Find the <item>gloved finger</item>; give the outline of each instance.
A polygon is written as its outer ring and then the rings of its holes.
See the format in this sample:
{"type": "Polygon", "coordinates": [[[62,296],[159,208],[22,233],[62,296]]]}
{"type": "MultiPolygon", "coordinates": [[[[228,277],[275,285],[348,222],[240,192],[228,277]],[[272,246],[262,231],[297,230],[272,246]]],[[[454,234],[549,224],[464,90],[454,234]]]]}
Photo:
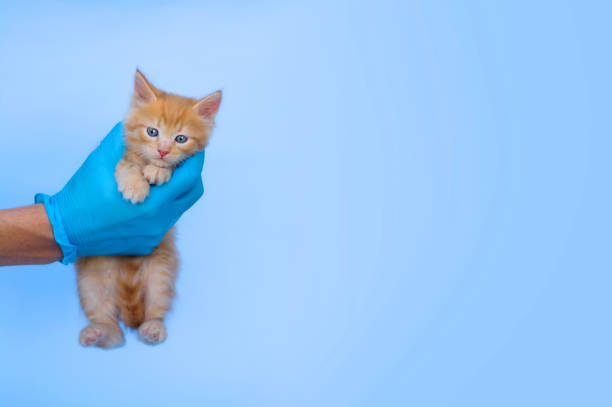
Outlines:
{"type": "Polygon", "coordinates": [[[196,185],[184,194],[179,197],[174,201],[173,206],[179,213],[183,213],[197,202],[204,192],[203,184],[201,178],[198,183],[196,181],[196,185]]]}
{"type": "Polygon", "coordinates": [[[102,141],[96,150],[97,153],[102,153],[108,162],[117,163],[123,155],[125,147],[124,136],[124,130],[122,122],[118,122],[102,141]]]}
{"type": "Polygon", "coordinates": [[[162,208],[164,213],[166,223],[165,224],[166,229],[163,232],[162,236],[166,233],[168,229],[172,227],[180,218],[203,194],[203,186],[201,180],[189,191],[177,199],[169,203],[162,208]]]}
{"type": "Polygon", "coordinates": [[[187,159],[178,167],[174,171],[169,182],[160,186],[152,188],[148,199],[153,204],[162,204],[176,199],[184,195],[197,185],[197,183],[201,183],[201,175],[205,157],[204,150],[187,159]]]}
{"type": "Polygon", "coordinates": [[[98,171],[106,170],[113,173],[116,165],[122,157],[125,149],[123,124],[120,122],[113,127],[113,128],[105,137],[94,151],[90,153],[79,171],[83,168],[93,167],[98,171]]]}
{"type": "Polygon", "coordinates": [[[203,195],[204,190],[202,181],[200,179],[193,188],[169,204],[165,209],[166,213],[170,215],[168,226],[168,228],[174,225],[179,219],[183,214],[186,211],[203,195]]]}

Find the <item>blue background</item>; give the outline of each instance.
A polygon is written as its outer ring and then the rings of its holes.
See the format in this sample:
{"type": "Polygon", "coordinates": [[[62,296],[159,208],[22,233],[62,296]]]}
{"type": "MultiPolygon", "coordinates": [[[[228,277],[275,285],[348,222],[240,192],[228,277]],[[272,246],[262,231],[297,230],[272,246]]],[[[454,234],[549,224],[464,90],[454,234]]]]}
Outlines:
{"type": "Polygon", "coordinates": [[[73,268],[60,265],[10,267],[0,270],[0,405],[13,406],[410,406],[612,406],[610,309],[612,200],[610,185],[611,7],[595,1],[382,1],[372,2],[184,2],[0,2],[0,208],[30,204],[36,192],[56,193],[126,110],[136,65],[160,88],[196,97],[223,88],[224,100],[204,167],[206,194],[179,222],[182,267],[174,311],[168,319],[169,339],[160,347],[147,347],[130,332],[125,347],[112,351],[80,348],[76,337],[86,321],[79,308],[73,268]]]}

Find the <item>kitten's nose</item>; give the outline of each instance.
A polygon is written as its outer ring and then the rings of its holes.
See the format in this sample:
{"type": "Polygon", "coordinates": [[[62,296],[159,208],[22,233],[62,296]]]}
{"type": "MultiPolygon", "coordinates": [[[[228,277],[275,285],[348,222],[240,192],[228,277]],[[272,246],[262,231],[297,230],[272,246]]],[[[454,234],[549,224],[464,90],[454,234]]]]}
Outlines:
{"type": "Polygon", "coordinates": [[[169,150],[165,150],[161,149],[158,148],[158,152],[159,152],[161,158],[163,159],[163,157],[169,153],[169,150]]]}

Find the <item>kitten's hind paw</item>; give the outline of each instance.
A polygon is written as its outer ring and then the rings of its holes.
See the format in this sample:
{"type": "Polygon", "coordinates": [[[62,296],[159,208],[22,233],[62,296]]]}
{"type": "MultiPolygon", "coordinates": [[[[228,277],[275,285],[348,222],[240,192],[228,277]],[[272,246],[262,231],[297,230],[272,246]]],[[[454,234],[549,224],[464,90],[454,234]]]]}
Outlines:
{"type": "Polygon", "coordinates": [[[93,325],[89,325],[82,330],[80,334],[79,343],[83,346],[95,346],[99,342],[103,341],[105,338],[102,329],[93,325]]]}
{"type": "Polygon", "coordinates": [[[156,319],[146,321],[139,327],[138,331],[138,335],[141,341],[147,344],[153,345],[158,344],[162,342],[166,339],[167,335],[165,325],[160,319],[156,319]]]}
{"type": "Polygon", "coordinates": [[[79,343],[83,346],[95,346],[103,348],[110,348],[123,345],[124,341],[123,333],[121,331],[119,327],[112,327],[108,325],[95,323],[87,326],[81,331],[79,338],[79,343]]]}

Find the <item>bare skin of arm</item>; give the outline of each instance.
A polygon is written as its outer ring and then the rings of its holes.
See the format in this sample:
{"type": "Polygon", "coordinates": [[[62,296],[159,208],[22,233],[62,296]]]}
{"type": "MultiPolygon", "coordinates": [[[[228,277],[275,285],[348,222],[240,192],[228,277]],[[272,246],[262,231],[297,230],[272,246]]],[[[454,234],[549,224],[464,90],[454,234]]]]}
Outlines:
{"type": "Polygon", "coordinates": [[[0,266],[7,265],[46,264],[60,260],[63,255],[61,250],[54,239],[52,228],[42,203],[30,206],[4,210],[0,210],[0,266]]]}

